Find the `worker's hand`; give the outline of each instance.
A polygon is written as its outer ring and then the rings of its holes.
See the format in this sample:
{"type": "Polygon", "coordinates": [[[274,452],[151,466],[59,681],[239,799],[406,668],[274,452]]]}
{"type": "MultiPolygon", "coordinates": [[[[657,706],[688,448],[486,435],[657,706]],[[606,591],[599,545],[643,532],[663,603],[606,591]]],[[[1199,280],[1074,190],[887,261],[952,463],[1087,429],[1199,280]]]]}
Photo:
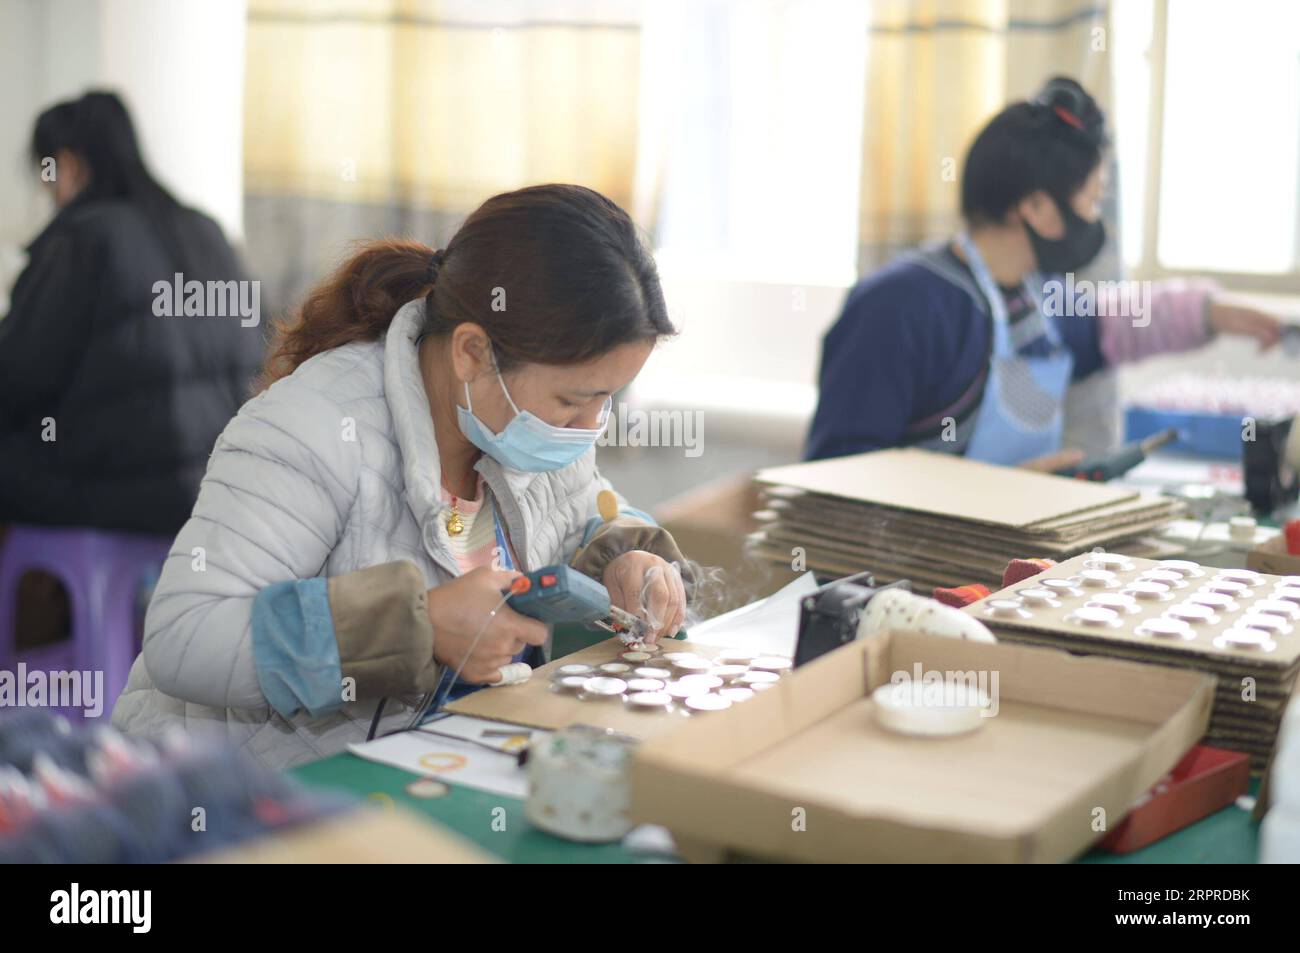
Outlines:
{"type": "Polygon", "coordinates": [[[460,679],[471,684],[491,684],[501,680],[500,668],[512,662],[514,656],[530,645],[543,645],[548,637],[546,624],[516,612],[507,605],[501,604],[502,592],[520,573],[480,567],[427,591],[427,612],[433,628],[433,658],[453,671],[464,662],[460,679]],[[470,652],[472,641],[495,608],[495,614],[470,652]]]}
{"type": "Polygon", "coordinates": [[[1212,299],[1208,314],[1209,325],[1217,334],[1228,334],[1253,338],[1259,343],[1259,352],[1268,351],[1280,341],[1283,323],[1275,315],[1250,307],[1219,299],[1212,299]]]}
{"type": "Polygon", "coordinates": [[[1047,473],[1052,473],[1058,470],[1077,466],[1084,461],[1084,453],[1076,448],[1059,451],[1021,462],[1017,467],[1047,473]]]}
{"type": "Polygon", "coordinates": [[[663,636],[672,637],[684,624],[686,608],[686,594],[681,574],[677,567],[654,554],[639,550],[632,550],[619,555],[606,566],[602,578],[613,605],[647,621],[647,641],[653,643],[663,636]]]}

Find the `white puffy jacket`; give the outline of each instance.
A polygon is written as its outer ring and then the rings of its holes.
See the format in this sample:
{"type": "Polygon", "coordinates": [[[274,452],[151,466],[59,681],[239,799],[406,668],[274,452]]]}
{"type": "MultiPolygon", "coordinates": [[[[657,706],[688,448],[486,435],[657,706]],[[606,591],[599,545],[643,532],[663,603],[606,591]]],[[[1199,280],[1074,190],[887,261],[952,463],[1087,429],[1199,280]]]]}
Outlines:
{"type": "MultiPolygon", "coordinates": [[[[423,299],[402,306],[383,340],[347,345],[317,356],[244,405],[216,442],[192,516],[174,542],[147,614],[143,648],[111,716],[114,726],[128,733],[155,737],[170,726],[217,733],[272,767],[284,767],[332,754],[366,737],[377,701],[359,701],[319,719],[303,713],[288,720],[270,708],[260,688],[252,648],[250,617],[254,597],[267,586],[287,580],[338,575],[398,560],[414,562],[431,588],[459,574],[444,526],[439,455],[414,343],[425,313],[423,299]]],[[[523,571],[571,559],[596,508],[596,494],[607,485],[595,470],[594,449],[569,466],[540,475],[505,469],[485,454],[478,463],[523,571]]],[[[409,720],[415,697],[389,701],[378,732],[399,728],[409,720]]]]}

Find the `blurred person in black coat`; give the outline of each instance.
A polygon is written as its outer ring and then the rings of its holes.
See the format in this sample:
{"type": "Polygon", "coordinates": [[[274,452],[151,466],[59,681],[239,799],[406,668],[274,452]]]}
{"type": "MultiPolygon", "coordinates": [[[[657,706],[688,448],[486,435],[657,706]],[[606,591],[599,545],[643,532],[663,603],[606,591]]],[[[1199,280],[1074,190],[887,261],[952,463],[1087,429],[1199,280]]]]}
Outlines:
{"type": "MultiPolygon", "coordinates": [[[[95,91],[47,109],[37,118],[30,155],[53,196],[57,214],[28,247],[28,262],[12,289],[9,313],[0,319],[0,547],[7,523],[72,526],[172,535],[188,520],[215,439],[246,398],[262,360],[263,333],[256,307],[231,316],[219,292],[234,291],[235,301],[256,302],[256,289],[215,220],[178,203],[151,175],[144,162],[128,112],[116,94],[95,91]],[[196,296],[186,308],[179,292],[185,288],[215,288],[218,294],[196,296]]],[[[20,649],[67,636],[70,616],[67,596],[51,575],[29,572],[20,583],[17,628],[20,649]]]]}
{"type": "Polygon", "coordinates": [[[211,217],[179,204],[151,175],[142,159],[130,116],[113,93],[93,92],[50,108],[38,117],[32,139],[31,157],[53,194],[58,213],[28,248],[29,262],[12,289],[10,313],[0,320],[0,523],[69,525],[173,535],[189,516],[214,440],[247,397],[262,357],[263,333],[259,318],[205,311],[206,303],[223,303],[209,295],[176,316],[177,287],[230,289],[249,300],[249,282],[237,255],[211,217]]]}

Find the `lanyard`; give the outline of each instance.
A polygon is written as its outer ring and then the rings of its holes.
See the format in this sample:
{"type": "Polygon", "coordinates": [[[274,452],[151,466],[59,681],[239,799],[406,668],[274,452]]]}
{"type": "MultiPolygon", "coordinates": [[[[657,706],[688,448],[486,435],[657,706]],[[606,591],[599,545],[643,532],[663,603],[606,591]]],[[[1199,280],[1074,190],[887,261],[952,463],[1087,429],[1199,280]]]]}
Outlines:
{"type": "Polygon", "coordinates": [[[503,530],[497,507],[494,502],[492,507],[496,545],[500,554],[501,568],[508,570],[516,569],[503,530]]]}

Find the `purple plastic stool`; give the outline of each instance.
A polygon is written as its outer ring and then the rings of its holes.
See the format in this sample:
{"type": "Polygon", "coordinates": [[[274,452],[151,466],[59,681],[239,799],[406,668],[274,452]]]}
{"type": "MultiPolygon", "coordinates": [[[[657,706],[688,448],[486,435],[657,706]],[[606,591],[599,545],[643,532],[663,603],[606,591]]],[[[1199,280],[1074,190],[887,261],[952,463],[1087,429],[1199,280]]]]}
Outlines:
{"type": "MultiPolygon", "coordinates": [[[[16,673],[18,662],[25,663],[27,672],[103,671],[102,715],[105,721],[127,680],[128,671],[140,650],[135,624],[137,599],[144,581],[156,576],[170,548],[171,539],[90,529],[33,526],[10,524],[0,545],[0,669],[16,673]],[[54,575],[68,591],[71,607],[71,638],[19,652],[17,624],[18,585],[22,576],[37,569],[54,575]]],[[[80,708],[58,708],[73,720],[85,716],[80,708]]]]}

